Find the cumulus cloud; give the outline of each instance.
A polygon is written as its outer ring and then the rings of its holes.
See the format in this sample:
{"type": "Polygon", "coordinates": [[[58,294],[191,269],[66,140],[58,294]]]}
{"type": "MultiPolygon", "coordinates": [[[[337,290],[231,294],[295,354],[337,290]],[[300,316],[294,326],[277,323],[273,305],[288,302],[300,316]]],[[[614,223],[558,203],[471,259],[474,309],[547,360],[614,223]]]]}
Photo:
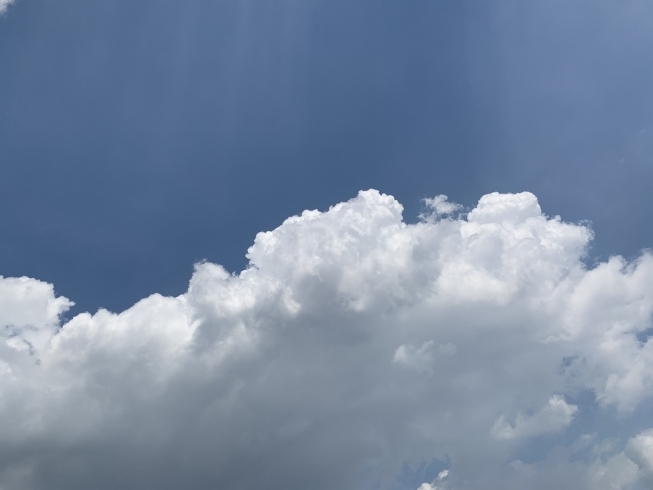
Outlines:
{"type": "Polygon", "coordinates": [[[642,490],[651,488],[653,484],[653,429],[648,429],[629,439],[623,451],[610,457],[605,463],[597,462],[592,469],[593,481],[595,488],[608,490],[616,488],[620,489],[624,488],[642,490]]]}
{"type": "Polygon", "coordinates": [[[449,472],[448,470],[444,470],[439,473],[437,477],[434,481],[430,483],[426,482],[420,485],[417,490],[434,490],[443,489],[443,487],[439,486],[441,482],[447,478],[449,472]],[[438,483],[438,485],[435,484],[438,483]]]}
{"type": "Polygon", "coordinates": [[[0,15],[4,14],[9,6],[10,5],[14,3],[14,0],[0,0],[0,15]]]}
{"type": "Polygon", "coordinates": [[[521,439],[551,433],[556,433],[561,431],[569,425],[578,410],[577,406],[567,404],[565,400],[560,396],[554,394],[543,408],[531,416],[527,416],[521,413],[518,414],[514,426],[510,425],[505,419],[503,415],[495,422],[491,432],[494,437],[498,439],[521,439]]]}
{"type": "Polygon", "coordinates": [[[463,209],[462,205],[448,201],[448,196],[444,195],[439,195],[432,198],[427,198],[423,200],[423,201],[427,208],[431,210],[432,214],[435,216],[450,215],[463,209]]]}
{"type": "Polygon", "coordinates": [[[395,351],[393,358],[394,362],[414,369],[419,372],[424,372],[433,375],[432,365],[439,356],[445,356],[454,355],[456,351],[455,345],[450,343],[439,345],[436,350],[432,341],[426,341],[418,348],[409,344],[405,344],[398,347],[395,351]]]}
{"type": "Polygon", "coordinates": [[[630,439],[625,449],[625,453],[638,467],[646,476],[653,477],[653,429],[648,430],[643,432],[635,437],[630,439]]]}
{"type": "MultiPolygon", "coordinates": [[[[650,398],[653,386],[653,343],[647,339],[653,308],[653,257],[647,251],[632,263],[615,257],[588,270],[582,259],[593,233],[586,227],[544,215],[532,193],[487,195],[465,216],[454,217],[443,208],[414,225],[402,222],[402,207],[393,197],[369,190],[324,212],[311,211],[289,218],[275,230],[258,234],[247,254],[250,267],[235,275],[212,263],[198,263],[186,293],[177,297],[149,296],[124,312],[83,313],[62,324],[60,317],[72,302],[55,294],[53,286],[30,278],[0,280],[0,487],[4,489],[269,488],[273,489],[396,488],[508,489],[549,488],[598,488],[600,469],[619,456],[642,475],[648,471],[647,434],[615,449],[611,455],[572,457],[573,448],[553,447],[541,461],[526,463],[514,458],[521,445],[537,435],[568,430],[583,416],[583,407],[569,401],[582,392],[592,392],[599,410],[626,418],[650,398]],[[409,484],[396,475],[435,461],[448,468],[441,479],[424,478],[409,484]]],[[[637,481],[624,479],[620,489],[637,481]]]]}

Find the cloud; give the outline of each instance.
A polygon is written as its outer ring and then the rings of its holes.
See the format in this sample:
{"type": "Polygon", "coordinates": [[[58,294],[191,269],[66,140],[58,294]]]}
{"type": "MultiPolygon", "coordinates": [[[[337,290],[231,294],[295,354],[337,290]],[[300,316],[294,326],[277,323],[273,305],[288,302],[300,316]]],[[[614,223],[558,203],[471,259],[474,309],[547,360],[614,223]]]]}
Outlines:
{"type": "Polygon", "coordinates": [[[443,345],[439,345],[436,350],[432,341],[426,341],[418,349],[410,344],[403,344],[396,349],[393,358],[393,362],[412,368],[419,372],[427,373],[433,375],[432,365],[438,357],[454,355],[456,352],[456,348],[454,344],[448,343],[443,345]]]}
{"type": "Polygon", "coordinates": [[[554,394],[543,408],[531,416],[526,416],[521,413],[518,414],[514,426],[508,424],[503,415],[496,421],[491,432],[494,437],[498,439],[521,439],[551,433],[561,432],[570,424],[574,416],[578,410],[577,406],[567,404],[565,400],[560,396],[554,394]]]}
{"type": "Polygon", "coordinates": [[[650,488],[653,484],[653,429],[648,429],[629,440],[624,451],[624,455],[637,466],[637,472],[633,478],[642,485],[642,488],[650,488]]]}
{"type": "MultiPolygon", "coordinates": [[[[83,313],[62,324],[60,316],[72,302],[55,294],[53,286],[30,278],[0,280],[0,489],[225,488],[396,488],[400,471],[437,460],[447,465],[446,485],[453,489],[529,489],[535,480],[554,488],[591,489],[604,456],[572,457],[573,448],[551,447],[544,460],[527,464],[514,459],[522,443],[539,434],[569,430],[584,415],[583,406],[564,401],[589,390],[608,417],[614,407],[623,419],[649,400],[653,384],[653,345],[646,336],[653,311],[653,257],[647,251],[632,263],[615,257],[588,270],[582,261],[593,232],[584,226],[544,216],[533,194],[490,194],[465,216],[442,218],[431,216],[414,225],[402,222],[402,207],[393,197],[369,190],[324,212],[308,211],[288,219],[275,230],[258,234],[247,254],[250,267],[235,276],[214,263],[198,263],[186,293],[177,297],[149,296],[124,312],[83,313]]],[[[636,466],[646,461],[640,441],[614,451],[636,466]]]]}
{"type": "Polygon", "coordinates": [[[434,216],[449,215],[462,210],[463,208],[460,204],[454,203],[448,201],[448,196],[444,195],[439,195],[432,198],[427,198],[423,200],[424,204],[431,210],[434,216]]]}
{"type": "Polygon", "coordinates": [[[639,468],[647,474],[653,476],[653,429],[650,429],[629,440],[625,452],[630,459],[637,464],[639,468]]]}
{"type": "Polygon", "coordinates": [[[13,4],[14,2],[14,0],[0,0],[0,15],[4,14],[6,11],[9,5],[13,4]]]}
{"type": "Polygon", "coordinates": [[[17,278],[5,278],[0,275],[0,324],[3,328],[5,343],[16,350],[41,351],[45,349],[58,329],[60,316],[74,304],[66,298],[54,296],[51,285],[27,277],[17,278]]]}
{"type": "Polygon", "coordinates": [[[420,485],[417,490],[436,490],[444,488],[440,486],[436,486],[436,482],[438,484],[447,478],[449,471],[447,470],[443,470],[438,474],[436,479],[431,483],[426,482],[420,485]]]}
{"type": "Polygon", "coordinates": [[[605,463],[598,463],[592,468],[593,482],[596,488],[603,490],[628,488],[629,489],[649,489],[653,483],[653,429],[648,429],[629,439],[623,451],[610,457],[605,463]]]}

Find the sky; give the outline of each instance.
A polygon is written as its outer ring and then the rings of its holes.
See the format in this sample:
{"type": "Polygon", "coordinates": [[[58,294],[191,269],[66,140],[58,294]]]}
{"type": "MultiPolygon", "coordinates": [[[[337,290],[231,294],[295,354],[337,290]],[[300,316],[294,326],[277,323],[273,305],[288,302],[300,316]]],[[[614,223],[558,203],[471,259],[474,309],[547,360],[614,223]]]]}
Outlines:
{"type": "Polygon", "coordinates": [[[517,489],[642,490],[653,485],[653,263],[653,62],[653,4],[644,0],[417,0],[405,2],[342,0],[159,0],[96,2],[77,0],[0,0],[0,465],[0,490],[98,488],[473,490],[517,489]]]}

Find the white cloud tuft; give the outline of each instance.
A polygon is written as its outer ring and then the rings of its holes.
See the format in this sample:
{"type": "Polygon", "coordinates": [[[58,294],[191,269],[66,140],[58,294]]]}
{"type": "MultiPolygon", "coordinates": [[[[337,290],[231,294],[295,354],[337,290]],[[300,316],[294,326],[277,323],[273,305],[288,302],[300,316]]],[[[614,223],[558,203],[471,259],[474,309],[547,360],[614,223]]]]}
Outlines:
{"type": "Polygon", "coordinates": [[[441,482],[447,478],[449,474],[449,470],[444,470],[439,472],[436,479],[430,483],[426,482],[421,484],[417,490],[437,490],[442,487],[436,486],[435,482],[441,482]]]}
{"type": "Polygon", "coordinates": [[[4,14],[6,11],[9,5],[13,4],[14,2],[14,0],[0,0],[0,15],[4,14]]]}
{"type": "Polygon", "coordinates": [[[630,439],[627,444],[624,453],[631,461],[637,465],[638,469],[638,478],[649,485],[653,485],[653,429],[649,429],[630,439]]]}
{"type": "Polygon", "coordinates": [[[439,195],[432,198],[427,198],[423,200],[424,204],[430,209],[435,216],[450,215],[463,209],[461,205],[454,203],[448,201],[448,196],[444,195],[439,195]]]}
{"type": "Polygon", "coordinates": [[[456,347],[453,343],[442,344],[435,348],[434,347],[433,341],[426,341],[418,349],[410,344],[403,344],[396,349],[393,358],[393,362],[412,368],[419,372],[433,374],[433,364],[440,356],[450,356],[456,354],[456,347]]]}
{"type": "MultiPolygon", "coordinates": [[[[258,234],[248,253],[250,268],[233,276],[216,264],[198,263],[186,293],[177,297],[149,296],[122,313],[83,313],[62,325],[59,317],[72,303],[55,295],[51,286],[33,279],[0,279],[0,443],[0,489],[27,488],[198,488],[386,488],[395,486],[401,469],[436,460],[448,461],[452,472],[446,483],[454,489],[528,489],[534,480],[553,488],[591,489],[604,461],[570,462],[571,447],[552,452],[543,461],[529,464],[511,460],[519,442],[540,434],[566,430],[573,418],[583,418],[583,408],[564,401],[584,390],[593,392],[602,407],[616,407],[625,418],[653,394],[653,343],[646,338],[653,311],[653,257],[647,252],[632,264],[616,257],[587,271],[582,259],[592,234],[588,227],[545,217],[532,193],[485,195],[468,216],[404,224],[401,205],[393,198],[370,189],[326,212],[309,211],[286,220],[278,229],[258,234]],[[497,416],[519,414],[512,425],[497,416]]],[[[645,440],[634,438],[620,457],[640,469],[648,464],[645,440]]],[[[435,479],[432,488],[446,485],[435,479]]]]}
{"type": "Polygon", "coordinates": [[[578,409],[576,405],[568,405],[562,396],[554,395],[549,399],[548,404],[544,406],[541,410],[531,416],[526,416],[520,412],[517,416],[514,427],[508,424],[503,415],[496,421],[491,432],[494,437],[498,439],[521,439],[551,433],[558,433],[565,429],[571,422],[578,409]]]}
{"type": "Polygon", "coordinates": [[[608,459],[605,463],[598,463],[593,466],[592,473],[594,487],[601,490],[622,489],[647,489],[653,487],[653,429],[648,429],[629,439],[623,452],[616,454],[608,459]]]}

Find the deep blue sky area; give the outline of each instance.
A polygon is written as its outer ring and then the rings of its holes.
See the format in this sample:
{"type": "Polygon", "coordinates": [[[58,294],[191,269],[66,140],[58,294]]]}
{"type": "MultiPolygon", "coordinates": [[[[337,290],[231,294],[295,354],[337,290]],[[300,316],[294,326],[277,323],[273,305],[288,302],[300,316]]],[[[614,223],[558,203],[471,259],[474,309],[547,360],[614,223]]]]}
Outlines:
{"type": "Polygon", "coordinates": [[[185,290],[194,262],[205,258],[237,272],[246,265],[245,253],[257,232],[274,228],[287,217],[307,209],[324,209],[370,187],[392,194],[406,206],[406,220],[415,221],[422,198],[442,193],[469,207],[485,192],[529,190],[537,195],[545,212],[572,221],[591,219],[597,236],[591,254],[598,259],[618,253],[631,257],[653,244],[653,35],[640,4],[622,0],[416,0],[412,1],[268,0],[157,0],[93,2],[86,0],[18,0],[0,21],[0,275],[26,275],[55,283],[56,291],[78,302],[75,310],[123,309],[150,293],[179,294],[185,290]]]}

